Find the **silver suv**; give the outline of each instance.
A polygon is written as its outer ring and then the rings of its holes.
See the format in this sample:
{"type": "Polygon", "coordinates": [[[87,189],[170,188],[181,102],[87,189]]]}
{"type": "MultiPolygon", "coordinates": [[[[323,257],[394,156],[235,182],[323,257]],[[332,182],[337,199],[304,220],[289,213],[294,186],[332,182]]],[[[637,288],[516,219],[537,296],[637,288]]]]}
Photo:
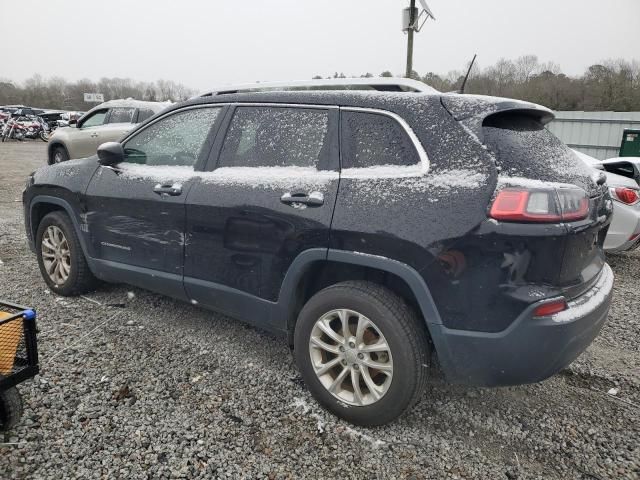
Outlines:
{"type": "Polygon", "coordinates": [[[97,147],[101,144],[108,141],[116,141],[140,123],[168,107],[171,103],[150,102],[128,99],[124,100],[113,100],[100,104],[92,109],[75,122],[71,121],[69,127],[58,129],[50,138],[48,150],[48,164],[59,163],[71,159],[83,158],[96,154],[97,147]]]}

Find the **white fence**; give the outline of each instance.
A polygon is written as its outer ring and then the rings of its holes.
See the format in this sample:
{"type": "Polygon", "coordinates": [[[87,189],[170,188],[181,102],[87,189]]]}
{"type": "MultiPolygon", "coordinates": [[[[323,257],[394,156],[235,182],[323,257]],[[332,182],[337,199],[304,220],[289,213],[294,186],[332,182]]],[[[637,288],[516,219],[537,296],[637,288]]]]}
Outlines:
{"type": "Polygon", "coordinates": [[[570,147],[601,160],[618,156],[623,136],[623,130],[628,129],[640,129],[640,112],[593,112],[571,111],[556,111],[556,118],[548,127],[556,136],[570,147]]]}

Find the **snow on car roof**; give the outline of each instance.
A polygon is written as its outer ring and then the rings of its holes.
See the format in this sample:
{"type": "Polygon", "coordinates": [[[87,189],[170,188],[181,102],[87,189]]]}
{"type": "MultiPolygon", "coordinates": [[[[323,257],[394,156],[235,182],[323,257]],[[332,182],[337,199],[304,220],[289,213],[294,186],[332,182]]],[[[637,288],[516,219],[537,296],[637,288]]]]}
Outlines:
{"type": "Polygon", "coordinates": [[[160,102],[144,101],[132,99],[114,99],[100,104],[90,110],[106,108],[119,107],[142,108],[147,108],[152,110],[157,113],[172,105],[172,102],[160,102]]]}

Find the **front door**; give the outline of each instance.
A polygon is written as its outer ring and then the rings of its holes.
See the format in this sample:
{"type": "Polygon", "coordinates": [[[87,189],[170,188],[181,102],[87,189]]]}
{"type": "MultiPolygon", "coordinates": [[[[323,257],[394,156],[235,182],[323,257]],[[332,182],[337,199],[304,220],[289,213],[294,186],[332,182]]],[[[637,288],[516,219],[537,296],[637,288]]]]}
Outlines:
{"type": "Polygon", "coordinates": [[[101,142],[100,131],[105,122],[108,115],[108,109],[95,110],[90,116],[82,119],[75,128],[71,128],[68,133],[69,137],[70,149],[71,158],[84,158],[96,154],[97,147],[101,142]]]}
{"type": "Polygon", "coordinates": [[[219,135],[210,162],[217,167],[194,184],[187,199],[187,235],[185,255],[185,287],[189,296],[201,303],[244,318],[244,308],[254,299],[277,302],[284,276],[295,257],[306,249],[328,249],[330,226],[339,182],[337,129],[338,109],[329,107],[257,106],[236,106],[225,121],[226,135],[219,135]]]}
{"type": "MultiPolygon", "coordinates": [[[[122,271],[122,280],[135,284],[149,277],[181,291],[184,247],[185,198],[194,181],[194,177],[205,162],[211,148],[211,137],[216,127],[216,120],[220,115],[222,107],[207,107],[173,112],[142,129],[124,142],[125,161],[114,167],[100,166],[89,185],[86,197],[87,211],[85,220],[93,256],[107,269],[116,273],[122,271]]],[[[166,291],[154,282],[150,285],[153,290],[166,291]]]]}

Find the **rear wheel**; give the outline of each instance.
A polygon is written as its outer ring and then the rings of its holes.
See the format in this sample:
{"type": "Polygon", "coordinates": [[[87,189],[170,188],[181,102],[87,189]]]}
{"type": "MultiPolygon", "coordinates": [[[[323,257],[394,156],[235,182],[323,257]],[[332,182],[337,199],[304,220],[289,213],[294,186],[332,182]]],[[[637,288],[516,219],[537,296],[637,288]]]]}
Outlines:
{"type": "Polygon", "coordinates": [[[92,290],[96,287],[97,281],[90,270],[74,228],[68,216],[64,212],[56,211],[45,216],[39,224],[36,239],[38,262],[42,276],[51,290],[60,295],[67,296],[79,295],[92,290]]]}
{"type": "Polygon", "coordinates": [[[0,431],[7,431],[14,427],[21,418],[23,409],[22,401],[18,390],[14,387],[0,393],[0,431]]]}
{"type": "Polygon", "coordinates": [[[304,380],[314,397],[331,412],[355,424],[368,426],[379,425],[392,421],[413,406],[421,396],[427,379],[429,348],[425,327],[402,299],[389,290],[377,284],[357,281],[337,284],[320,291],[309,300],[299,315],[294,338],[294,355],[304,380]]]}

